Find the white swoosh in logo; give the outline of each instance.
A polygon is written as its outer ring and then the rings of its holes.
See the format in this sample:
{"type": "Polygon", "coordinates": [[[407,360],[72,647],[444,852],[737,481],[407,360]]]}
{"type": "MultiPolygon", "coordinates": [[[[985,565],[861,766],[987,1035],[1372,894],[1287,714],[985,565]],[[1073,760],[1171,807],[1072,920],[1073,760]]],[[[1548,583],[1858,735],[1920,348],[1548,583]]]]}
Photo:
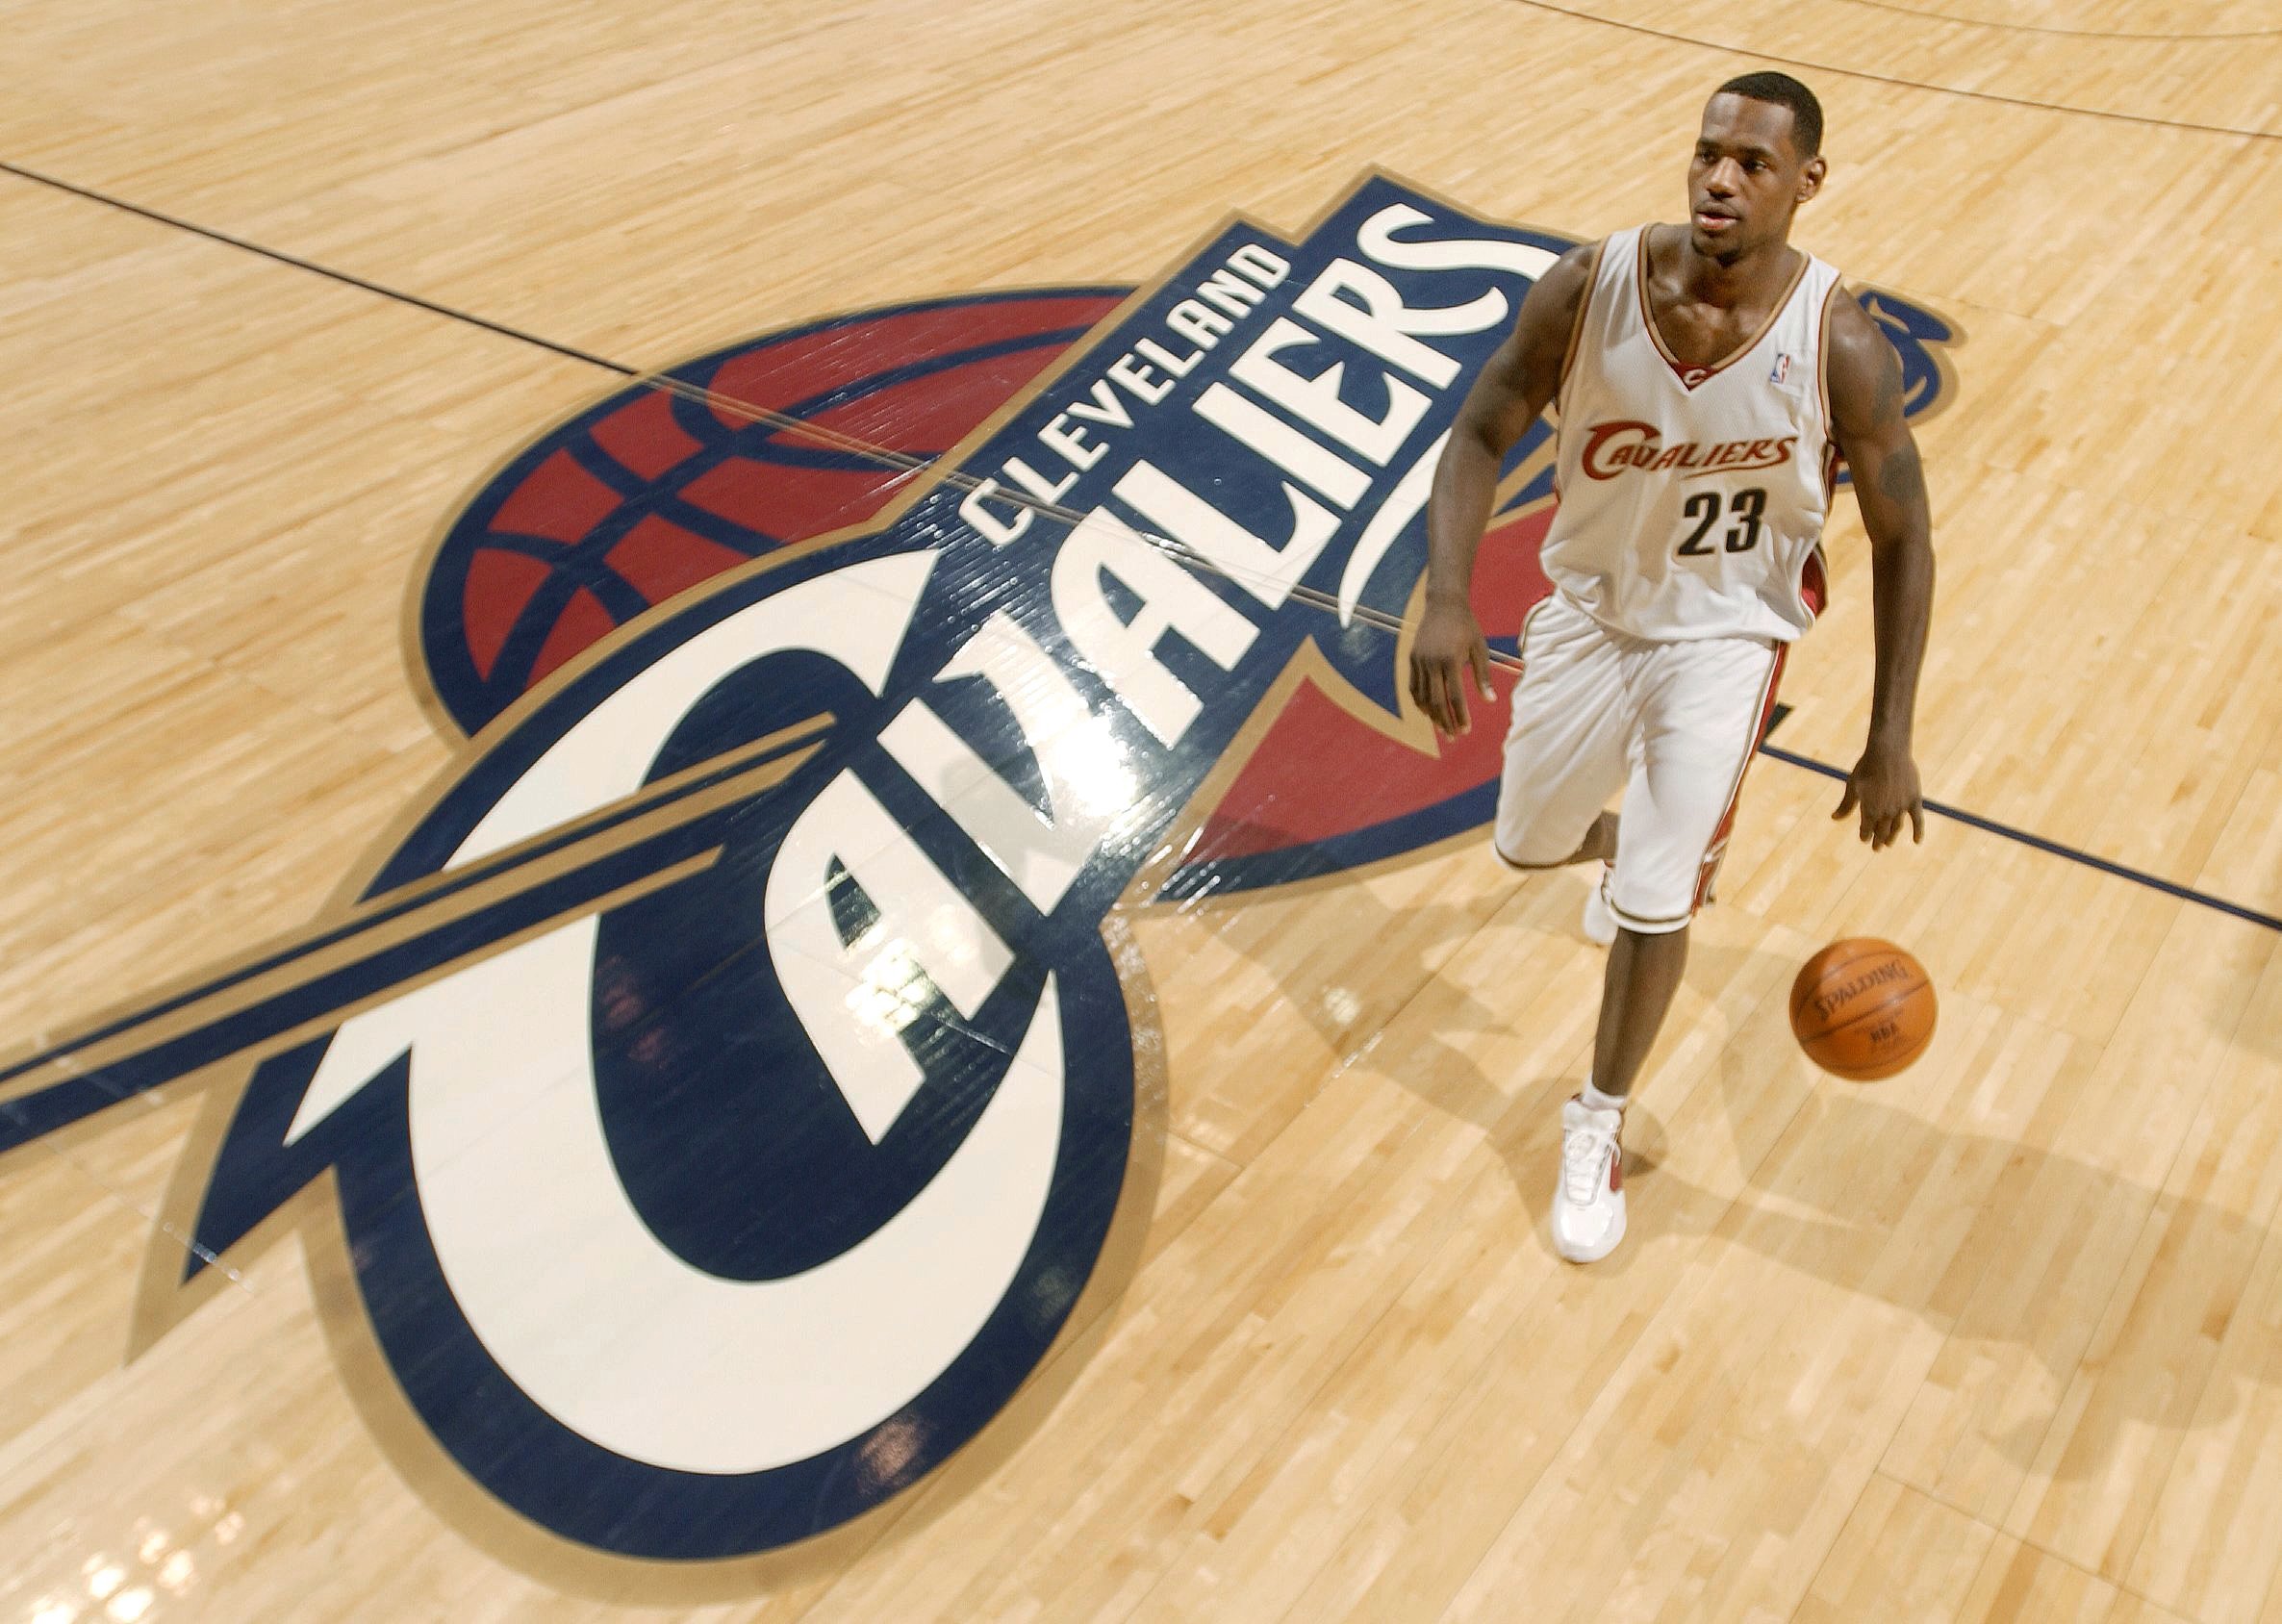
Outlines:
{"type": "MultiPolygon", "coordinates": [[[[590,1018],[597,919],[587,915],[349,1020],[336,1032],[286,1138],[296,1140],[409,1049],[411,1148],[419,1199],[443,1272],[469,1325],[504,1373],[562,1424],[608,1450],[660,1467],[714,1474],[751,1473],[805,1459],[859,1435],[914,1399],[966,1348],[1011,1285],[1042,1217],[1061,1135],[1063,1049],[1055,982],[1049,977],[1006,1076],[956,1152],[903,1210],[852,1249],[797,1277],[764,1281],[732,1281],[699,1270],[661,1244],[635,1209],[611,1158],[596,1099],[590,1018]]],[[[577,723],[507,791],[451,858],[456,867],[634,792],[682,717],[725,676],[766,654],[796,647],[828,653],[879,692],[933,565],[934,554],[914,552],[851,566],[754,603],[662,655],[577,723]]]]}

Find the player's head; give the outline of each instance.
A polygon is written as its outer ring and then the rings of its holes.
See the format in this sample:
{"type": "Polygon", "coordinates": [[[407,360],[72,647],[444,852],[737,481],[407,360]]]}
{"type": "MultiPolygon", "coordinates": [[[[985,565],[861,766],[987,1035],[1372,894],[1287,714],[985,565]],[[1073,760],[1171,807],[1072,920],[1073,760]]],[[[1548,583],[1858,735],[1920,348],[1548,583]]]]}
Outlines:
{"type": "Polygon", "coordinates": [[[1818,100],[1804,84],[1781,72],[1762,71],[1742,75],[1722,85],[1708,101],[1689,171],[1691,242],[1699,252],[1729,263],[1753,250],[1786,240],[1795,209],[1815,194],[1827,169],[1819,154],[1823,117],[1818,100]]]}

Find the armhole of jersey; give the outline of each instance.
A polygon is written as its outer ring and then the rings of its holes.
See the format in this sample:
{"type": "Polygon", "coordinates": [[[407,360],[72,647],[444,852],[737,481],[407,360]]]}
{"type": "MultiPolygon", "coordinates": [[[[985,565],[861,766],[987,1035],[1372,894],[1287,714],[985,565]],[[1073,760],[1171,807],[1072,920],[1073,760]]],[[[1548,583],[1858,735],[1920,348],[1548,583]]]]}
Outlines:
{"type": "Polygon", "coordinates": [[[1836,444],[1835,427],[1828,371],[1830,354],[1833,312],[1844,290],[1844,279],[1835,275],[1824,298],[1817,337],[1817,378],[1818,397],[1826,438],[1836,444]]]}
{"type": "Polygon", "coordinates": [[[1587,284],[1573,319],[1555,396],[1555,408],[1558,415],[1566,417],[1567,388],[1598,288],[1600,273],[1609,240],[1605,238],[1595,244],[1588,267],[1587,284]]]}
{"type": "Polygon", "coordinates": [[[1837,471],[1841,456],[1837,436],[1828,370],[1832,340],[1833,314],[1845,287],[1843,276],[1835,275],[1824,298],[1817,335],[1817,390],[1825,445],[1824,456],[1826,506],[1835,496],[1837,471]]]}

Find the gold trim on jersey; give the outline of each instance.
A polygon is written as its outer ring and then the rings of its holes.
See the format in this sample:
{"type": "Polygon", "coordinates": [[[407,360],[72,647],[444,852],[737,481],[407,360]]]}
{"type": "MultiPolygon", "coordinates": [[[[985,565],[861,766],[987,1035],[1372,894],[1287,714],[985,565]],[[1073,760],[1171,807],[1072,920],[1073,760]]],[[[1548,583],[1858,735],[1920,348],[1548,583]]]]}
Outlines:
{"type": "Polygon", "coordinates": [[[1556,413],[1564,417],[1568,384],[1590,313],[1609,239],[1603,238],[1593,244],[1585,290],[1578,303],[1560,369],[1555,397],[1556,413]]]}
{"type": "Polygon", "coordinates": [[[1798,248],[1790,250],[1799,256],[1800,265],[1762,324],[1749,339],[1710,368],[1689,366],[1675,356],[1659,329],[1648,295],[1649,234],[1655,226],[1637,227],[1635,250],[1635,283],[1642,323],[1653,344],[1671,368],[1680,384],[1690,393],[1748,355],[1764,340],[1788,309],[1813,262],[1813,256],[1798,248]]]}

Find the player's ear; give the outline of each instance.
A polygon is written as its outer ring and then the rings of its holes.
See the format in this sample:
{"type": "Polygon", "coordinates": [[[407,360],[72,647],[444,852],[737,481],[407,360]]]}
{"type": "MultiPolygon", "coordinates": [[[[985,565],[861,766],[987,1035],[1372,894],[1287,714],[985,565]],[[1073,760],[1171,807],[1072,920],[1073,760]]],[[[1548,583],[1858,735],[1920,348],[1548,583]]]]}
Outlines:
{"type": "Polygon", "coordinates": [[[1808,202],[1817,194],[1828,170],[1827,163],[1823,157],[1818,155],[1809,161],[1803,169],[1795,200],[1800,204],[1808,202]]]}

